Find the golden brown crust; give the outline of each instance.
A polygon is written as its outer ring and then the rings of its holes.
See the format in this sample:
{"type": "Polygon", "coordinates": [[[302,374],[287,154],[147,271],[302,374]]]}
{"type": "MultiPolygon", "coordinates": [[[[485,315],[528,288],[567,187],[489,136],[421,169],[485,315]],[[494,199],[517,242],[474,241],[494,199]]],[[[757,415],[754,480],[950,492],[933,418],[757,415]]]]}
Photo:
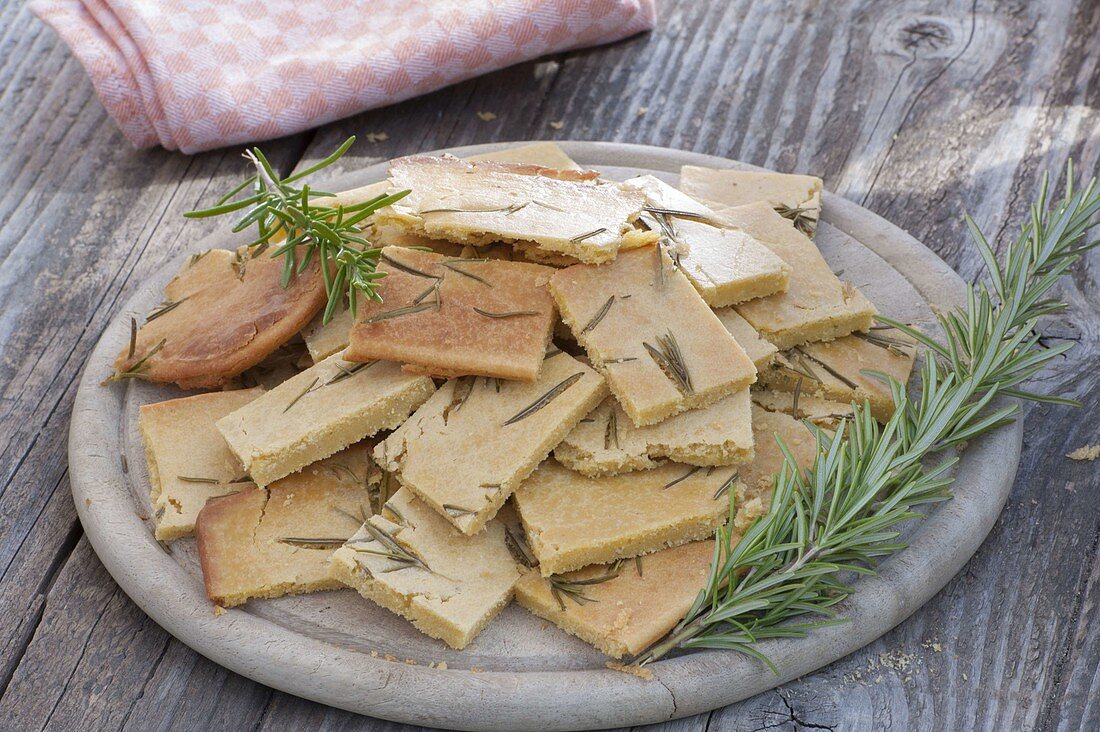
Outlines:
{"type": "Polygon", "coordinates": [[[278,481],[264,489],[248,490],[209,501],[199,514],[195,527],[198,551],[208,598],[224,607],[239,605],[251,598],[279,596],[339,587],[329,575],[328,564],[339,543],[353,534],[370,513],[370,484],[381,476],[370,471],[369,451],[373,445],[365,441],[308,467],[301,472],[278,481]],[[311,545],[309,539],[335,539],[333,544],[311,545]]]}
{"type": "Polygon", "coordinates": [[[555,306],[546,285],[553,270],[536,264],[500,260],[458,259],[434,253],[387,246],[378,269],[387,273],[384,281],[385,301],[362,304],[344,358],[355,361],[388,360],[416,366],[416,372],[440,376],[474,375],[532,381],[538,376],[554,322],[555,306]]]}
{"type": "Polygon", "coordinates": [[[212,250],[189,259],[182,270],[165,288],[165,302],[138,331],[132,356],[127,346],[114,362],[117,373],[137,369],[144,378],[157,383],[175,383],[184,388],[216,388],[258,363],[303,328],[325,302],[325,289],[316,259],[284,289],[281,283],[283,260],[263,254],[249,259],[244,248],[236,253],[226,250],[212,250]]]}

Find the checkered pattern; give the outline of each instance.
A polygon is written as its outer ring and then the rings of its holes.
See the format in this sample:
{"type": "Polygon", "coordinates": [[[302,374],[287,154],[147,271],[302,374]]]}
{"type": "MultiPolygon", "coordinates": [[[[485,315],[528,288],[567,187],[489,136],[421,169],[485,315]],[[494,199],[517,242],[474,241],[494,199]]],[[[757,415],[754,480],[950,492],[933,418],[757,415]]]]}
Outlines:
{"type": "Polygon", "coordinates": [[[422,94],[486,72],[549,53],[614,41],[654,27],[654,0],[32,0],[30,9],[56,29],[85,67],[104,105],[135,147],[161,146],[190,153],[232,144],[277,137],[422,94]]]}

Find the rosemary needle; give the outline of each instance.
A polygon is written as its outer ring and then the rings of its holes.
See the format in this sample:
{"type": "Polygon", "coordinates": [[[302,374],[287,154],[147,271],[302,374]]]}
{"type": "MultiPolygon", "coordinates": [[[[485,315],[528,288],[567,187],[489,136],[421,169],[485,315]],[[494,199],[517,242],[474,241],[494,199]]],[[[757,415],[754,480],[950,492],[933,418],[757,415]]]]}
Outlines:
{"type": "Polygon", "coordinates": [[[473,310],[477,313],[483,316],[495,319],[505,319],[519,317],[536,316],[541,314],[537,311],[529,310],[494,312],[484,310],[474,305],[473,310]]]}
{"type": "Polygon", "coordinates": [[[564,392],[575,383],[583,377],[583,372],[577,372],[563,380],[548,391],[531,404],[504,422],[504,427],[520,421],[540,410],[564,392]]]}

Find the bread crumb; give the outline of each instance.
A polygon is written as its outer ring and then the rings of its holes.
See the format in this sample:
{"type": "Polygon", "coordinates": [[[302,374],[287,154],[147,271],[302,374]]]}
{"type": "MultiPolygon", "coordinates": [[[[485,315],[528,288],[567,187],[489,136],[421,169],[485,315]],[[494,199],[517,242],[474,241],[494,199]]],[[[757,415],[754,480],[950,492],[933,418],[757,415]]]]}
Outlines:
{"type": "Polygon", "coordinates": [[[637,114],[640,118],[640,116],[644,116],[648,111],[648,107],[646,106],[640,106],[637,111],[637,114]]]}
{"type": "Polygon", "coordinates": [[[213,607],[213,613],[215,617],[219,617],[227,612],[226,608],[216,604],[213,607]]]}
{"type": "Polygon", "coordinates": [[[379,133],[370,132],[365,135],[367,141],[371,143],[375,143],[385,141],[389,139],[387,132],[377,132],[379,133]]]}
{"type": "Polygon", "coordinates": [[[436,664],[435,668],[439,670],[447,670],[448,666],[447,662],[443,661],[441,661],[436,664]]]}
{"type": "Polygon", "coordinates": [[[497,115],[491,112],[484,111],[478,111],[477,115],[480,120],[487,122],[495,120],[497,117],[497,115]]]}
{"type": "Polygon", "coordinates": [[[1073,460],[1082,461],[1092,461],[1100,457],[1100,444],[1083,446],[1068,454],[1067,457],[1073,460]]]}
{"type": "Polygon", "coordinates": [[[564,126],[564,120],[559,120],[555,121],[550,121],[549,124],[550,127],[556,130],[561,130],[564,126]]]}
{"type": "Polygon", "coordinates": [[[371,658],[379,658],[379,653],[375,650],[370,651],[371,658]]]}
{"type": "Polygon", "coordinates": [[[653,679],[653,673],[650,669],[634,664],[625,664],[613,661],[609,661],[604,664],[608,669],[632,675],[644,680],[648,681],[653,679]]]}
{"type": "Polygon", "coordinates": [[[469,670],[470,672],[475,673],[482,673],[483,671],[484,670],[479,667],[475,666],[471,666],[469,670]]]}
{"type": "Polygon", "coordinates": [[[86,498],[85,501],[85,503],[86,507],[90,507],[92,503],[92,501],[90,498],[86,498]]]}

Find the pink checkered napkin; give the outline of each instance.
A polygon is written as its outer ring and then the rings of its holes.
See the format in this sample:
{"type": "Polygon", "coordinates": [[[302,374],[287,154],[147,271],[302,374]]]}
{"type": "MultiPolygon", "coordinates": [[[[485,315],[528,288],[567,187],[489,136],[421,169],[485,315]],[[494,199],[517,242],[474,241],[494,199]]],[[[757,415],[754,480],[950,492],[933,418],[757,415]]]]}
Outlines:
{"type": "Polygon", "coordinates": [[[56,29],[86,69],[103,104],[135,147],[161,146],[190,153],[222,146],[282,136],[425,93],[480,74],[546,54],[614,41],[654,27],[654,0],[31,0],[31,10],[56,29]]]}

